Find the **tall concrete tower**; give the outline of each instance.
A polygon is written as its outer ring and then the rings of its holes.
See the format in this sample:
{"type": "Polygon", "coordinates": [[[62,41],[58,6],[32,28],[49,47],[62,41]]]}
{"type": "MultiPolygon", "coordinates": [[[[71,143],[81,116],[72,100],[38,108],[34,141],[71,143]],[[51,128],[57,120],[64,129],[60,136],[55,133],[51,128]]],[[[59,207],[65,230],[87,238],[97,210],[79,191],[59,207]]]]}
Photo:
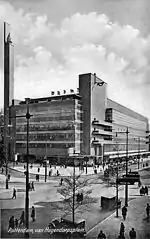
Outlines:
{"type": "Polygon", "coordinates": [[[11,36],[9,29],[9,25],[5,22],[4,25],[4,110],[6,110],[12,105],[12,101],[14,98],[14,47],[12,43],[11,36]]]}
{"type": "MultiPolygon", "coordinates": [[[[12,43],[11,36],[9,28],[9,26],[5,21],[4,26],[4,140],[5,150],[6,156],[5,154],[6,159],[6,163],[7,165],[7,161],[11,156],[10,152],[13,151],[10,149],[11,145],[11,137],[9,125],[11,124],[11,119],[10,115],[11,111],[12,101],[14,98],[14,47],[12,43]]],[[[7,169],[6,171],[6,177],[7,175],[7,169]]]]}
{"type": "Polygon", "coordinates": [[[107,84],[102,80],[95,75],[97,74],[86,73],[88,74],[85,74],[79,75],[79,93],[82,98],[83,116],[83,150],[85,154],[90,155],[101,155],[102,153],[101,145],[95,145],[95,147],[91,148],[92,137],[92,133],[93,129],[92,122],[95,118],[100,121],[103,122],[105,121],[105,112],[107,105],[107,84]]]}

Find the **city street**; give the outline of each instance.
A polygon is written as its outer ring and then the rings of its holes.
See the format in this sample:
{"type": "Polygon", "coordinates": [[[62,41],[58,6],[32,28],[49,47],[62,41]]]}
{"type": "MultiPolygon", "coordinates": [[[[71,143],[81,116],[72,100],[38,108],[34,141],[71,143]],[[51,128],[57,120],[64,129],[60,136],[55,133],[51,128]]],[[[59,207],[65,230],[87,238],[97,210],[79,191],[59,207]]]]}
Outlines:
{"type": "MultiPolygon", "coordinates": [[[[61,214],[53,209],[53,205],[61,203],[62,197],[57,193],[57,189],[60,188],[60,179],[56,177],[52,177],[46,184],[43,179],[39,182],[35,182],[35,191],[30,191],[30,208],[34,205],[36,209],[36,222],[33,224],[30,219],[30,228],[45,228],[49,222],[53,219],[58,217],[63,216],[63,211],[61,214]]],[[[100,208],[100,200],[101,196],[112,197],[116,195],[116,190],[114,186],[109,187],[108,184],[103,181],[102,173],[95,175],[91,175],[85,176],[90,179],[91,183],[89,186],[92,190],[91,197],[95,200],[89,207],[88,211],[84,211],[81,213],[77,213],[76,220],[83,218],[86,220],[86,226],[87,234],[88,238],[96,238],[98,231],[102,227],[99,223],[110,216],[114,211],[102,211],[100,208]],[[94,226],[98,224],[97,228],[94,226]]],[[[18,177],[16,172],[14,178],[12,174],[11,180],[9,184],[9,190],[4,189],[5,176],[0,174],[0,181],[1,185],[0,192],[0,200],[2,211],[2,237],[14,237],[14,235],[9,235],[7,232],[8,222],[9,216],[13,215],[18,218],[23,210],[25,202],[24,203],[25,193],[25,177],[22,173],[22,177],[18,177]],[[17,199],[11,199],[12,195],[12,190],[14,186],[17,190],[17,199]]],[[[130,185],[129,188],[129,199],[143,198],[139,196],[139,189],[137,185],[130,185]]],[[[146,171],[139,171],[142,176],[142,181],[143,185],[149,185],[149,180],[146,171]]],[[[119,186],[119,197],[122,201],[122,206],[124,201],[124,186],[119,186]]],[[[31,234],[31,237],[49,237],[45,232],[44,236],[39,233],[35,235],[31,234]]],[[[118,230],[119,225],[117,222],[122,218],[116,219],[116,230],[118,230]]],[[[137,168],[137,165],[132,165],[132,168],[137,168]]],[[[144,200],[148,200],[150,199],[146,196],[144,200]]],[[[109,230],[107,228],[106,232],[109,234],[109,230]]],[[[15,237],[19,237],[18,233],[15,237]]],[[[142,202],[146,204],[146,201],[142,202]]],[[[114,213],[112,217],[114,219],[114,213]]],[[[130,201],[133,202],[134,200],[130,201]]]]}

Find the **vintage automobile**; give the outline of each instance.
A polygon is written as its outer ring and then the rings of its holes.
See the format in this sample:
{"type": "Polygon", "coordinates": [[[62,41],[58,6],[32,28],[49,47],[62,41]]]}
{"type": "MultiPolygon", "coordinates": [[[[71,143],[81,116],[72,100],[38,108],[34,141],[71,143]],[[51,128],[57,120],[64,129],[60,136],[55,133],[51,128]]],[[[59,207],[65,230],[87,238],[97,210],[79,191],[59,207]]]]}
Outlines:
{"type": "Polygon", "coordinates": [[[86,238],[85,221],[84,219],[79,220],[78,222],[74,222],[74,224],[72,221],[62,218],[61,218],[53,220],[51,223],[48,224],[48,231],[51,239],[52,238],[66,238],[71,239],[75,238],[77,239],[82,238],[86,238]]]}

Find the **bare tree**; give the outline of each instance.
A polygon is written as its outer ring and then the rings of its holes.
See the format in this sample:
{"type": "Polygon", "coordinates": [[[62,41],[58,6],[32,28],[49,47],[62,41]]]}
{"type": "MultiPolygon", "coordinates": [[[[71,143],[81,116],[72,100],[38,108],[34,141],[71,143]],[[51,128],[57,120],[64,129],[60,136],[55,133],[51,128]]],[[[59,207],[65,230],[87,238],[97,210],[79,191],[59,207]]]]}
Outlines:
{"type": "Polygon", "coordinates": [[[56,191],[62,196],[63,202],[63,204],[55,205],[55,209],[58,210],[65,212],[63,216],[69,215],[71,210],[72,214],[72,221],[75,222],[75,214],[81,212],[83,212],[85,209],[88,210],[88,205],[93,202],[95,202],[95,200],[89,195],[92,193],[92,189],[88,188],[90,187],[89,183],[89,179],[85,178],[84,176],[78,175],[73,174],[72,176],[64,178],[63,185],[56,191]]]}

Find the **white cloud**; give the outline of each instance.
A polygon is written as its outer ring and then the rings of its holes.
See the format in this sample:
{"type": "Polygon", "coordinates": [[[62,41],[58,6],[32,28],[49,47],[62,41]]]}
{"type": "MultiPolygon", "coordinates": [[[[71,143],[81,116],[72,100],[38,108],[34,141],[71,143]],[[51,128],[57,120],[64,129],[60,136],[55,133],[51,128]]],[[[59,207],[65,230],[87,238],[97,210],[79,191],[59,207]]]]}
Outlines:
{"type": "Polygon", "coordinates": [[[22,10],[17,10],[11,5],[0,1],[0,13],[1,11],[0,21],[7,21],[11,23],[13,34],[13,39],[16,45],[15,93],[16,98],[30,96],[28,97],[44,96],[49,95],[51,90],[66,88],[68,89],[78,87],[78,74],[89,72],[96,72],[98,76],[108,82],[109,89],[108,90],[110,96],[115,100],[147,115],[150,117],[147,101],[150,103],[147,94],[143,94],[146,86],[146,93],[150,91],[150,87],[144,83],[147,83],[150,70],[149,64],[150,38],[145,38],[141,36],[139,30],[135,29],[131,26],[122,26],[117,23],[112,23],[106,15],[94,13],[84,14],[77,13],[69,18],[63,19],[59,27],[49,21],[47,16],[34,13],[27,14],[22,10]],[[140,91],[142,85],[142,94],[140,91]]]}

